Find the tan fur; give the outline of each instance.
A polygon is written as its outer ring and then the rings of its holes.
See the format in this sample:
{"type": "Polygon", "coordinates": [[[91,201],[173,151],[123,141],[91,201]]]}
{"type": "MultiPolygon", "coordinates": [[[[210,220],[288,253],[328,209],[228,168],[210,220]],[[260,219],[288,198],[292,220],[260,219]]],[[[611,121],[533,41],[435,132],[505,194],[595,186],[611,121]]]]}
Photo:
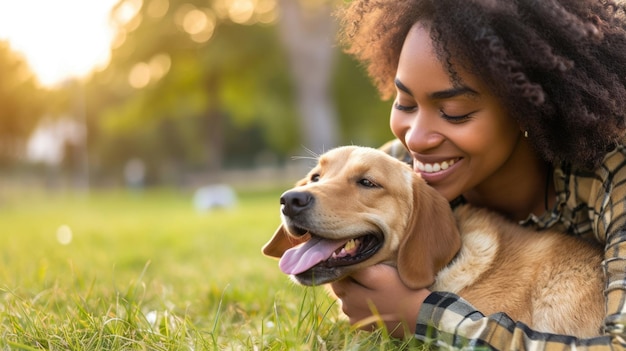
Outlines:
{"type": "MultiPolygon", "coordinates": [[[[446,200],[408,166],[376,149],[351,146],[334,149],[321,156],[318,165],[290,191],[309,192],[316,200],[306,214],[306,226],[310,232],[332,239],[356,237],[365,232],[379,232],[385,240],[378,252],[366,261],[354,265],[314,271],[318,282],[327,283],[347,276],[366,266],[381,263],[397,265],[400,277],[408,287],[455,292],[486,314],[503,312],[539,331],[587,337],[599,334],[604,312],[603,280],[601,267],[602,253],[600,247],[576,238],[550,231],[535,232],[521,227],[492,212],[463,205],[452,212],[446,200]],[[380,188],[370,189],[354,185],[363,177],[375,183],[380,188]],[[320,181],[310,181],[313,174],[321,174],[320,181]]],[[[288,249],[309,239],[309,234],[298,236],[288,231],[289,219],[283,216],[283,223],[263,249],[263,254],[278,258],[288,249]]],[[[304,275],[295,279],[303,284],[310,285],[316,282],[304,275]]]]}

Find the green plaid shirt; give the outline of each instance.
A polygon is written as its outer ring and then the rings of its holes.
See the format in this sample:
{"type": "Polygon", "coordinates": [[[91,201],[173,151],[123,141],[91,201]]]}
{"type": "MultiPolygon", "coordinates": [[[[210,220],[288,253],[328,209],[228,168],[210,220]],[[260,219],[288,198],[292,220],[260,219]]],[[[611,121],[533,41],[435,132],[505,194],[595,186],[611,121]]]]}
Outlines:
{"type": "MultiPolygon", "coordinates": [[[[570,336],[541,333],[532,330],[522,323],[514,321],[502,313],[485,316],[457,295],[443,292],[434,292],[425,300],[417,320],[415,337],[438,347],[454,349],[479,348],[505,350],[560,350],[577,348],[595,350],[626,349],[626,147],[621,146],[607,154],[601,166],[593,172],[580,172],[564,166],[553,170],[557,199],[554,209],[539,217],[531,215],[519,224],[539,228],[554,228],[574,235],[597,240],[605,245],[605,257],[602,264],[605,274],[605,293],[607,300],[604,336],[587,339],[578,339],[570,336]]],[[[411,163],[410,156],[397,140],[384,145],[382,149],[395,157],[411,163]]]]}

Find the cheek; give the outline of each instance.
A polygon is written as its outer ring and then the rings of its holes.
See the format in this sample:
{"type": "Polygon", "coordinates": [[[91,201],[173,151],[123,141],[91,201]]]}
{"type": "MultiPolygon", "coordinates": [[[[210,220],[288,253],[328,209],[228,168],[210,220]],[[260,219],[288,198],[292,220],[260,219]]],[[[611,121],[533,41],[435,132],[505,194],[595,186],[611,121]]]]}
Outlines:
{"type": "Polygon", "coordinates": [[[497,149],[512,149],[515,145],[518,138],[520,134],[519,129],[515,124],[511,122],[507,120],[503,121],[497,121],[501,123],[494,123],[489,133],[490,138],[486,138],[485,143],[490,144],[492,148],[497,149]]]}
{"type": "Polygon", "coordinates": [[[483,154],[490,149],[492,149],[497,145],[492,144],[501,138],[488,134],[490,132],[484,129],[480,131],[475,129],[459,130],[450,136],[456,143],[458,147],[462,149],[466,154],[475,156],[483,154]]]}
{"type": "Polygon", "coordinates": [[[509,159],[514,151],[517,139],[515,134],[511,133],[507,130],[492,128],[484,128],[481,133],[468,133],[462,138],[463,148],[469,157],[474,172],[476,172],[475,177],[481,178],[488,175],[497,170],[509,159]]]}
{"type": "Polygon", "coordinates": [[[398,116],[398,112],[392,108],[390,115],[390,119],[389,121],[391,130],[394,135],[404,143],[404,137],[407,131],[406,123],[403,119],[398,116]]]}
{"type": "Polygon", "coordinates": [[[457,135],[455,139],[464,144],[467,152],[473,154],[480,154],[507,153],[513,148],[519,135],[519,129],[513,121],[499,110],[497,110],[489,115],[484,115],[479,117],[474,125],[470,128],[462,130],[463,135],[457,135]]]}
{"type": "Polygon", "coordinates": [[[510,148],[505,143],[505,137],[497,134],[491,134],[495,132],[483,129],[479,133],[477,130],[469,131],[469,130],[462,133],[456,133],[453,140],[457,141],[457,146],[472,159],[476,159],[491,158],[495,154],[501,153],[510,148]]]}

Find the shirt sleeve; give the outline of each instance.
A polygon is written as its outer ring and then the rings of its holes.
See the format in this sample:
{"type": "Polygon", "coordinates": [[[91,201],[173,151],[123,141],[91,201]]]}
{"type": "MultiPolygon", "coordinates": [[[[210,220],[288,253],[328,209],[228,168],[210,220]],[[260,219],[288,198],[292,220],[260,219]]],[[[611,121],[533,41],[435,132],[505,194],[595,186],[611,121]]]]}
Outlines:
{"type": "MultiPolygon", "coordinates": [[[[595,173],[595,177],[586,177],[590,190],[587,202],[590,206],[593,222],[593,232],[598,240],[605,243],[603,267],[606,281],[605,292],[607,303],[607,316],[605,320],[605,329],[607,333],[626,335],[626,184],[626,149],[621,146],[614,151],[607,155],[602,165],[595,173]]],[[[575,189],[584,197],[585,181],[579,181],[580,185],[575,189]]]]}
{"type": "Polygon", "coordinates": [[[606,286],[605,291],[607,307],[607,315],[605,321],[605,332],[612,334],[618,334],[626,337],[626,229],[623,227],[608,236],[605,252],[605,259],[603,263],[606,279],[606,286]]]}
{"type": "Polygon", "coordinates": [[[612,334],[586,339],[579,339],[571,336],[550,334],[533,331],[524,324],[513,320],[503,313],[497,313],[489,316],[485,316],[460,297],[452,293],[440,292],[433,292],[427,298],[421,308],[416,327],[415,338],[439,349],[446,349],[519,350],[572,350],[576,349],[597,350],[626,350],[626,343],[620,335],[612,334]]]}

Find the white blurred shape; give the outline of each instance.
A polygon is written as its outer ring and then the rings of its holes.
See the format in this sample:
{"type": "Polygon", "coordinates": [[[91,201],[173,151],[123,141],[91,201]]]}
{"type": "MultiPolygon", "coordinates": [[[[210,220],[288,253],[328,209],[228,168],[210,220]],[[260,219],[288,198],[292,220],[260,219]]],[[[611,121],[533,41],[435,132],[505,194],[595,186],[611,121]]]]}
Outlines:
{"type": "Polygon", "coordinates": [[[44,120],[35,131],[29,140],[27,147],[27,156],[29,160],[36,162],[42,162],[51,165],[57,165],[62,161],[64,154],[64,145],[67,143],[77,145],[84,139],[85,135],[84,127],[75,121],[68,119],[61,119],[56,121],[44,120]]]}
{"type": "Polygon", "coordinates": [[[196,190],[193,197],[194,208],[198,211],[207,211],[216,208],[231,208],[235,206],[237,201],[237,197],[235,192],[230,186],[223,184],[218,184],[216,185],[205,186],[196,190]]]}
{"type": "Polygon", "coordinates": [[[66,225],[61,225],[57,230],[56,236],[59,243],[63,245],[67,245],[71,243],[72,239],[72,231],[70,227],[66,225]]]}
{"type": "Polygon", "coordinates": [[[138,158],[134,158],[127,161],[124,168],[124,176],[127,186],[134,188],[138,188],[144,185],[145,176],[146,172],[146,168],[145,164],[143,160],[138,158]]]}

